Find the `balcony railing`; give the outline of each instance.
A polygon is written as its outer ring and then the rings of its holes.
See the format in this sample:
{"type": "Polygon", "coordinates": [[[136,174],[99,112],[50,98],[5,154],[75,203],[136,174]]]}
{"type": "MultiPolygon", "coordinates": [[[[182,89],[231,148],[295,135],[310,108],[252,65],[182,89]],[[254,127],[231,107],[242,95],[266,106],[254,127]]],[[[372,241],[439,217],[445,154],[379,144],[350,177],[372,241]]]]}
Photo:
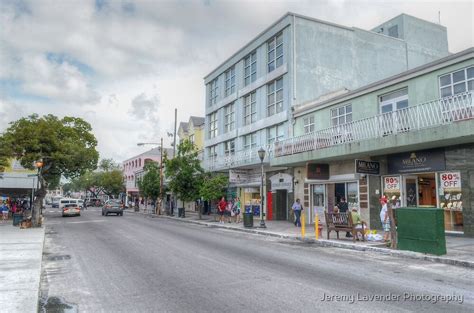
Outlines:
{"type": "Polygon", "coordinates": [[[343,125],[335,126],[296,137],[276,142],[273,150],[276,157],[331,147],[344,144],[409,132],[455,123],[460,121],[474,118],[474,105],[472,100],[473,92],[467,92],[450,97],[439,99],[418,105],[409,107],[395,111],[378,115],[360,120],[354,121],[343,125]]]}
{"type": "MultiPolygon", "coordinates": [[[[254,148],[237,151],[233,154],[222,156],[215,156],[205,159],[204,164],[204,168],[211,171],[216,170],[229,169],[261,163],[258,155],[258,151],[260,148],[260,146],[254,148]]],[[[264,163],[268,163],[273,156],[273,145],[267,145],[263,147],[266,152],[265,156],[264,163]]]]}

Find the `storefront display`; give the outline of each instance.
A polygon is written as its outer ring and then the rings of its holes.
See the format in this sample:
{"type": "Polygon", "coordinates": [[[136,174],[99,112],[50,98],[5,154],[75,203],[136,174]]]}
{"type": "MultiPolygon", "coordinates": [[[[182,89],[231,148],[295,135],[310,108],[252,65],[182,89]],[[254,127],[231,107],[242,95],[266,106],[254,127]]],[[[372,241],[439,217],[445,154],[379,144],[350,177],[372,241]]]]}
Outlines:
{"type": "Polygon", "coordinates": [[[440,185],[438,190],[440,207],[444,209],[445,213],[445,226],[446,230],[462,230],[463,222],[463,204],[461,184],[461,176],[460,172],[441,172],[439,175],[439,179],[440,185]]]}
{"type": "MultiPolygon", "coordinates": [[[[400,199],[401,191],[401,183],[400,176],[387,176],[383,178],[384,184],[384,195],[386,195],[388,199],[393,198],[391,197],[395,196],[400,199]]],[[[416,188],[414,192],[415,194],[416,190],[416,188]]]]}

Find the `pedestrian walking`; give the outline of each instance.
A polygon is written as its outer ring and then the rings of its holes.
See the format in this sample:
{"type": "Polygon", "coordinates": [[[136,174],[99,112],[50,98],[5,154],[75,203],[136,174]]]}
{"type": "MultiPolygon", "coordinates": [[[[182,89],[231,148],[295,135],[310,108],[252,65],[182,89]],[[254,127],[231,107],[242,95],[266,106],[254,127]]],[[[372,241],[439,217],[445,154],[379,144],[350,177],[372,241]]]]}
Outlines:
{"type": "Polygon", "coordinates": [[[240,223],[241,206],[240,199],[237,197],[236,197],[233,203],[233,205],[232,209],[235,217],[235,221],[236,223],[240,223]]]}
{"type": "Polygon", "coordinates": [[[380,203],[382,207],[381,209],[380,216],[381,221],[384,232],[384,234],[383,238],[385,242],[389,242],[390,230],[390,220],[388,210],[387,198],[386,196],[382,196],[380,200],[380,203]]]}
{"type": "Polygon", "coordinates": [[[227,202],[225,201],[225,197],[222,197],[220,201],[218,203],[218,208],[219,219],[219,223],[223,224],[224,222],[224,217],[227,205],[227,202]]]}
{"type": "MultiPolygon", "coordinates": [[[[348,204],[345,197],[341,197],[340,200],[340,201],[337,205],[338,208],[340,213],[347,213],[348,211],[348,204]]],[[[349,232],[346,232],[346,236],[347,238],[351,238],[352,236],[353,235],[349,232]]]]}
{"type": "Polygon", "coordinates": [[[300,202],[300,200],[298,197],[292,207],[295,217],[295,220],[294,225],[297,227],[301,227],[301,223],[300,219],[302,211],[303,211],[303,207],[300,202]]]}

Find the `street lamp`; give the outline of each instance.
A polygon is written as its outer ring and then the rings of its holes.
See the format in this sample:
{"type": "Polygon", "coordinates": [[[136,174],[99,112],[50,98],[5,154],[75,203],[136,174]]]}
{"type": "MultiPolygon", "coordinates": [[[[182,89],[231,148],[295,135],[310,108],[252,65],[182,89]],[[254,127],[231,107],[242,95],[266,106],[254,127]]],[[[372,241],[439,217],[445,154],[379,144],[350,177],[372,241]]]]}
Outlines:
{"type": "Polygon", "coordinates": [[[266,151],[261,147],[258,151],[258,155],[260,159],[261,163],[261,190],[260,194],[261,198],[261,202],[260,215],[261,219],[260,224],[260,228],[266,228],[265,222],[263,217],[264,203],[264,179],[263,160],[264,160],[266,151]]]}

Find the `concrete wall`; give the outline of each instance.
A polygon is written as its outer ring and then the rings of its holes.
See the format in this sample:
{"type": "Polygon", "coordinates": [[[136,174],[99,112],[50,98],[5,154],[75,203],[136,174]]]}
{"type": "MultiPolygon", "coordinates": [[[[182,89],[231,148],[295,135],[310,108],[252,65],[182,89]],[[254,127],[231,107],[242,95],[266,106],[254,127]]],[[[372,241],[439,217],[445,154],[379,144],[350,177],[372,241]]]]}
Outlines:
{"type": "Polygon", "coordinates": [[[342,88],[353,89],[403,71],[407,69],[405,43],[401,40],[362,30],[335,26],[315,22],[297,17],[295,26],[296,34],[296,99],[295,104],[300,104],[317,98],[328,93],[342,88]]]}

